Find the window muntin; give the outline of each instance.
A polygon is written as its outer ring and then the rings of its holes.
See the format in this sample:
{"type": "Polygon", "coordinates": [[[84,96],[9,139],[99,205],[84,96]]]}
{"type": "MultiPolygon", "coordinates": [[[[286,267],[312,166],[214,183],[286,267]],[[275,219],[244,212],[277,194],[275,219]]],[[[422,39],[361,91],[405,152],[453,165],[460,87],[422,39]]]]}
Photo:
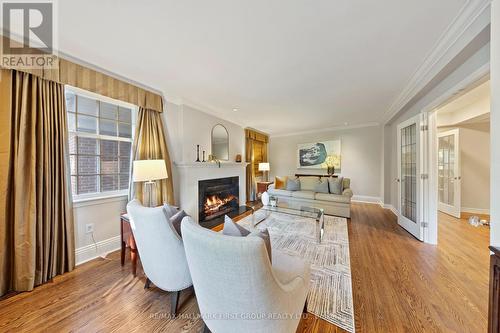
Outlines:
{"type": "Polygon", "coordinates": [[[130,105],[110,100],[104,97],[94,96],[94,94],[77,91],[72,88],[67,88],[65,92],[69,135],[69,151],[72,192],[74,197],[86,196],[99,196],[124,192],[128,190],[130,175],[132,139],[134,114],[136,108],[130,105]]]}

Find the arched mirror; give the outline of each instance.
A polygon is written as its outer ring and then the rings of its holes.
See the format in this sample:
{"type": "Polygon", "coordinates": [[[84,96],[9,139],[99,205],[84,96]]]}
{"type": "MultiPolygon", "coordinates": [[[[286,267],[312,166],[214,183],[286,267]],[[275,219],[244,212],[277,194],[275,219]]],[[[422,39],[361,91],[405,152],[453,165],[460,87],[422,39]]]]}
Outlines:
{"type": "Polygon", "coordinates": [[[212,153],[217,159],[222,160],[229,160],[229,135],[227,130],[222,124],[217,124],[212,128],[211,142],[212,148],[211,146],[212,153]]]}

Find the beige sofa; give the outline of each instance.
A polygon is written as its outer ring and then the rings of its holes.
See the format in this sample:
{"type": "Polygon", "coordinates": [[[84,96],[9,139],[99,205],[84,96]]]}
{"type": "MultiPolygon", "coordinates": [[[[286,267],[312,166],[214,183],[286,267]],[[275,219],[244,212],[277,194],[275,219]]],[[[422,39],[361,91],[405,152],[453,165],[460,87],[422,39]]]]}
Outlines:
{"type": "MultiPolygon", "coordinates": [[[[350,178],[343,178],[343,190],[341,195],[328,193],[319,193],[309,189],[303,190],[292,191],[281,189],[275,189],[275,185],[271,184],[268,188],[267,194],[278,197],[278,202],[291,203],[298,203],[312,207],[324,209],[324,214],[350,218],[351,199],[353,195],[353,193],[350,187],[350,178]]],[[[319,177],[313,177],[318,179],[319,182],[319,177]]],[[[299,177],[300,180],[303,177],[299,177]]]]}

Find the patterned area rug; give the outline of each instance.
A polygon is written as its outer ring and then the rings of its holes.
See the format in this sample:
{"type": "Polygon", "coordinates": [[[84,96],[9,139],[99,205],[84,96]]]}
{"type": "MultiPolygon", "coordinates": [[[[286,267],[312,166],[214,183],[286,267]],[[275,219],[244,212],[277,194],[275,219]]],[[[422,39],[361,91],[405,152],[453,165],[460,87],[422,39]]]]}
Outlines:
{"type": "MultiPolygon", "coordinates": [[[[316,220],[308,218],[273,212],[266,220],[257,225],[258,229],[268,228],[271,238],[272,248],[277,249],[290,255],[302,258],[311,264],[311,283],[308,298],[308,311],[321,318],[337,326],[350,332],[354,332],[354,319],[348,235],[347,220],[339,217],[325,216],[324,234],[321,244],[318,244],[315,235],[317,235],[316,220]]],[[[252,229],[252,216],[248,216],[238,223],[248,229],[252,229]]],[[[263,216],[264,212],[256,211],[256,217],[263,216]]]]}

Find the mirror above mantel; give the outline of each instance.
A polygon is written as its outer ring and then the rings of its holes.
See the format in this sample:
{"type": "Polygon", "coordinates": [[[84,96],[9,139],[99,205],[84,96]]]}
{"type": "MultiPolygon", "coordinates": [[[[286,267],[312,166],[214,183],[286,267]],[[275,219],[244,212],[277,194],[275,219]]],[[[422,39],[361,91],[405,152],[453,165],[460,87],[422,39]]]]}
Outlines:
{"type": "Polygon", "coordinates": [[[211,136],[211,154],[215,156],[218,160],[225,161],[229,161],[229,135],[227,130],[224,126],[220,124],[216,124],[212,129],[211,136]]]}

